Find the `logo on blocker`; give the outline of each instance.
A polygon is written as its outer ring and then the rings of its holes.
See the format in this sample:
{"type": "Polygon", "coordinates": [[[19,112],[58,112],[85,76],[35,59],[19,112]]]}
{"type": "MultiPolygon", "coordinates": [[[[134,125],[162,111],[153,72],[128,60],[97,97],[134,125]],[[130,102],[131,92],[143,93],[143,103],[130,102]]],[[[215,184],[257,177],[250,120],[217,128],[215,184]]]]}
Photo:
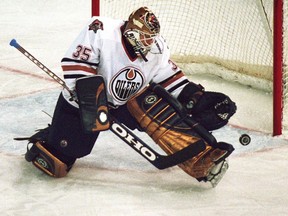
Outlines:
{"type": "Polygon", "coordinates": [[[148,95],[147,97],[146,95],[145,102],[147,104],[154,104],[158,99],[156,95],[148,95]]]}

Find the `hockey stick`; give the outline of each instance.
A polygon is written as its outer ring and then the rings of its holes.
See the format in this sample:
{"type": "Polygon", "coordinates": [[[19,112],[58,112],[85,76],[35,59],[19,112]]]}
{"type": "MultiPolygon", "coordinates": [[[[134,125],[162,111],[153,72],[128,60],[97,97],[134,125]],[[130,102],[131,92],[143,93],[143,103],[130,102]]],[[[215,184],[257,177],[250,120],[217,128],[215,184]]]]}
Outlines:
{"type": "Polygon", "coordinates": [[[187,124],[191,126],[206,142],[213,146],[217,145],[217,142],[214,136],[213,136],[201,125],[191,117],[187,118],[188,115],[181,103],[176,99],[175,98],[170,96],[168,92],[158,84],[154,83],[151,83],[150,88],[156,93],[166,100],[167,100],[170,105],[171,105],[187,124]]]}
{"type": "MultiPolygon", "coordinates": [[[[197,155],[206,148],[204,143],[197,143],[190,145],[175,153],[170,155],[162,155],[152,149],[149,145],[142,141],[139,137],[134,134],[123,124],[117,121],[116,117],[109,115],[111,122],[110,130],[127,144],[131,147],[139,154],[147,160],[158,169],[163,169],[177,165],[186,161],[197,155]]],[[[25,49],[17,43],[14,38],[9,44],[17,49],[41,69],[58,83],[69,92],[72,98],[74,97],[74,92],[70,90],[63,80],[45,66],[25,49]]]]}
{"type": "Polygon", "coordinates": [[[15,39],[13,39],[10,41],[10,45],[14,47],[18,50],[24,55],[31,61],[41,69],[53,79],[69,92],[72,98],[73,98],[74,94],[73,91],[70,90],[63,80],[59,77],[53,72],[44,65],[37,59],[25,49],[20,45],[19,45],[15,39]]]}
{"type": "Polygon", "coordinates": [[[118,122],[112,115],[111,117],[111,125],[110,130],[121,139],[125,142],[143,157],[147,160],[158,169],[165,169],[177,165],[186,161],[197,155],[202,151],[205,150],[205,143],[195,143],[184,148],[177,152],[170,155],[162,155],[157,152],[144,142],[137,136],[133,133],[123,124],[118,122]]]}

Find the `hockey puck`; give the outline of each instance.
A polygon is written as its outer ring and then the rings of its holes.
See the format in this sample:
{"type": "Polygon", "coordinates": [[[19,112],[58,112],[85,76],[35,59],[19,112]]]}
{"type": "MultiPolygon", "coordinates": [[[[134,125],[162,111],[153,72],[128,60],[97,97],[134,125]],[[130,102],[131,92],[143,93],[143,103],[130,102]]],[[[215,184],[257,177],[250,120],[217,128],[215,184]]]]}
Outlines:
{"type": "Polygon", "coordinates": [[[251,139],[249,135],[247,134],[242,134],[239,139],[239,141],[242,145],[246,146],[247,145],[251,142],[251,139]]]}

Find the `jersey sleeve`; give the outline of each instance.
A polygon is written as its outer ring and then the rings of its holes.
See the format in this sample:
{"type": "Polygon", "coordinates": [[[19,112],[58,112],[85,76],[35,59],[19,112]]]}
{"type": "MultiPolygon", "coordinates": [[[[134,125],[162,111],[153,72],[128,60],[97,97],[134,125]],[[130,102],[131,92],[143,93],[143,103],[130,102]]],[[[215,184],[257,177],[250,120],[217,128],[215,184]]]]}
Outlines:
{"type": "MultiPolygon", "coordinates": [[[[61,65],[65,82],[69,89],[74,90],[75,88],[76,79],[85,76],[93,75],[97,74],[97,67],[99,63],[100,46],[101,41],[99,39],[99,34],[97,31],[103,30],[103,24],[96,18],[98,17],[93,17],[82,30],[80,33],[68,49],[65,55],[61,61],[61,65]]],[[[69,97],[68,92],[64,90],[63,94],[66,99],[69,97]]]]}
{"type": "Polygon", "coordinates": [[[177,98],[181,91],[189,82],[188,78],[185,75],[182,71],[170,58],[170,52],[168,47],[166,46],[164,50],[163,49],[163,54],[162,61],[156,76],[153,78],[153,82],[160,84],[163,87],[175,97],[177,98]]]}

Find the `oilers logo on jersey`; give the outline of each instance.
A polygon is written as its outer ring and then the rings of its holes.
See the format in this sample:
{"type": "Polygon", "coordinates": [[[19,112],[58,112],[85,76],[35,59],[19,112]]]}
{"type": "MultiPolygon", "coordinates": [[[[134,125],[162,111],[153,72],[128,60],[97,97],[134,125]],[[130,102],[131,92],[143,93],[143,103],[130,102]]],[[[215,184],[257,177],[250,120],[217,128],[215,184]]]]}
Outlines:
{"type": "Polygon", "coordinates": [[[138,69],[134,67],[126,67],[122,69],[111,79],[110,90],[112,94],[115,99],[122,102],[128,100],[130,96],[140,90],[143,85],[144,81],[144,77],[141,71],[138,69]]]}

